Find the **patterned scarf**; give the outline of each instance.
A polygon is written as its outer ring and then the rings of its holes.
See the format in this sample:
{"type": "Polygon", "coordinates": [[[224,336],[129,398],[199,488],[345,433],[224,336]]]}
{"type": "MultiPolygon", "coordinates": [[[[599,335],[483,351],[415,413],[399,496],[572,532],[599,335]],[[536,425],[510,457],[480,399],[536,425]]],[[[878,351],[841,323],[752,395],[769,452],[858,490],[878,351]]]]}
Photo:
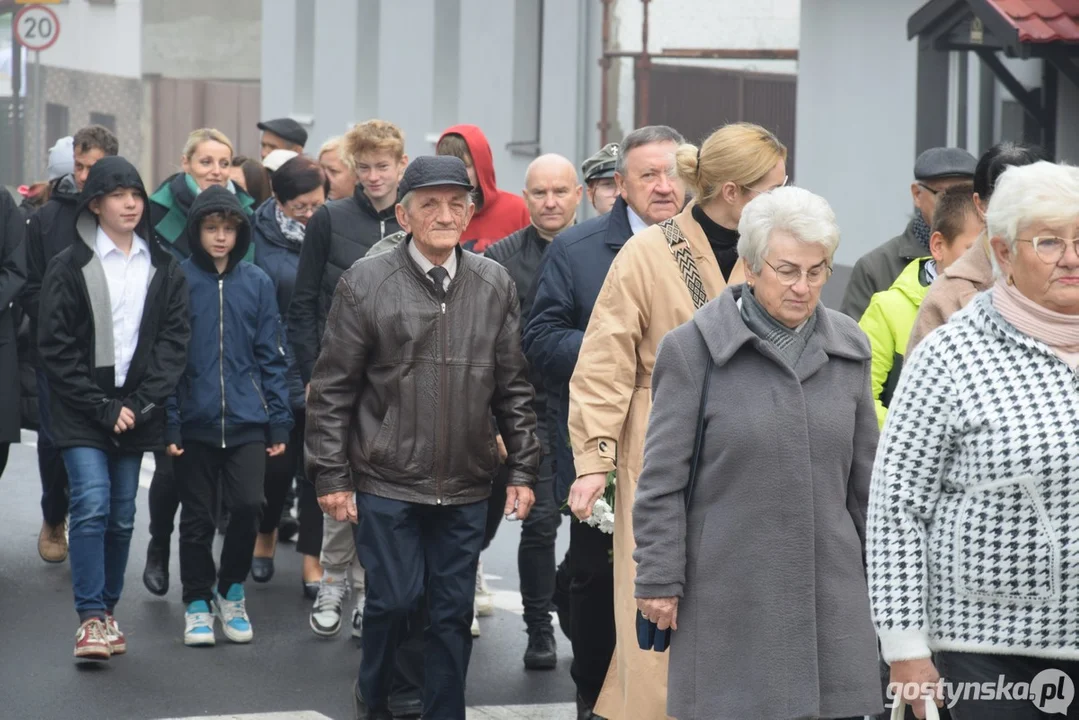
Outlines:
{"type": "Polygon", "coordinates": [[[279,228],[286,238],[295,242],[303,242],[305,234],[305,226],[301,223],[285,215],[280,205],[275,200],[274,204],[275,216],[279,228]]]}
{"type": "Polygon", "coordinates": [[[805,348],[817,322],[816,310],[799,329],[788,328],[770,315],[756,299],[752,291],[747,285],[743,285],[739,303],[741,316],[748,328],[765,341],[772,344],[791,368],[795,366],[805,348]]]}
{"type": "Polygon", "coordinates": [[[924,219],[921,212],[915,208],[915,215],[913,219],[912,231],[914,236],[923,247],[928,251],[930,243],[930,238],[932,233],[931,228],[924,219]]]}

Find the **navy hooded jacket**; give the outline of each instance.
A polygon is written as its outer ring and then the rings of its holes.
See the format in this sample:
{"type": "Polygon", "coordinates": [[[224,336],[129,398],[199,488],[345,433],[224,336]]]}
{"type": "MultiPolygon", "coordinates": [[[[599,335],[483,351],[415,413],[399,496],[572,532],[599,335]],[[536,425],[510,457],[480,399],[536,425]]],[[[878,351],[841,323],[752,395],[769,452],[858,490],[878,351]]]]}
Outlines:
{"type": "Polygon", "coordinates": [[[251,245],[251,228],[234,194],[215,185],[199,194],[192,205],[185,231],[192,255],[180,265],[188,280],[191,335],[186,369],[168,406],[167,443],[182,446],[183,441],[196,441],[222,448],[251,443],[286,444],[293,424],[286,378],[288,366],[283,347],[284,341],[273,283],[263,270],[242,260],[251,245]],[[241,220],[225,272],[219,274],[208,251],[203,248],[200,229],[203,217],[214,212],[235,215],[241,220]]]}

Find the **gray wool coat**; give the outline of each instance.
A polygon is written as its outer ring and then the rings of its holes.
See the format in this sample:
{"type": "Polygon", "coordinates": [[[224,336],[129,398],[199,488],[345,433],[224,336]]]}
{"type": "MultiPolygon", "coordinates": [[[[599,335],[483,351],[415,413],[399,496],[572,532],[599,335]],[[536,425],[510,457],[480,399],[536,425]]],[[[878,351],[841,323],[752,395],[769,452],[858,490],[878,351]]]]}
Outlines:
{"type": "Polygon", "coordinates": [[[643,467],[633,508],[637,597],[681,597],[670,653],[668,713],[679,720],[775,720],[791,718],[839,718],[879,713],[882,709],[882,690],[864,566],[865,519],[878,430],[870,388],[870,347],[853,319],[819,306],[815,330],[794,370],[743,323],[736,302],[742,286],[729,289],[700,309],[691,321],[666,334],[659,348],[652,381],[654,402],[647,431],[643,467]],[[698,478],[687,517],[684,502],[707,352],[715,363],[709,390],[698,478]]]}

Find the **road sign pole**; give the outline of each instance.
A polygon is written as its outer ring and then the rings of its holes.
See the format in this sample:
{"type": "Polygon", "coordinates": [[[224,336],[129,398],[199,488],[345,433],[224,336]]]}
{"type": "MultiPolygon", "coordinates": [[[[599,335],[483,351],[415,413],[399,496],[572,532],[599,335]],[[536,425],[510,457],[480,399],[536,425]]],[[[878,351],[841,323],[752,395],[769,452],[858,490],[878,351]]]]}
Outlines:
{"type": "Polygon", "coordinates": [[[41,77],[42,69],[40,61],[40,50],[34,52],[35,103],[36,107],[35,128],[35,140],[36,154],[34,158],[32,167],[33,175],[26,180],[31,183],[37,181],[41,176],[40,171],[45,153],[45,128],[43,86],[41,77]]]}

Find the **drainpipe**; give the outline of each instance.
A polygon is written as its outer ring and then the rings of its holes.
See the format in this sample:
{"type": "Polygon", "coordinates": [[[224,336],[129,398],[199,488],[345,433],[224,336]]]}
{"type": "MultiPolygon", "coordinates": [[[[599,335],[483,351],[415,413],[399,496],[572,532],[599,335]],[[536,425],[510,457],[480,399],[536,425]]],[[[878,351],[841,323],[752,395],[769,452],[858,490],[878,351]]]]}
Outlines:
{"type": "Polygon", "coordinates": [[[643,6],[642,39],[641,51],[636,61],[637,111],[635,121],[635,127],[641,127],[648,124],[650,93],[650,80],[651,58],[648,51],[649,19],[649,5],[652,0],[641,0],[643,6]]]}
{"type": "Polygon", "coordinates": [[[601,0],[603,4],[602,29],[602,53],[599,63],[601,70],[601,86],[600,119],[598,126],[600,133],[600,147],[605,146],[608,142],[610,125],[609,118],[609,99],[608,95],[609,81],[609,71],[611,66],[610,43],[611,5],[614,0],[601,0]]]}

